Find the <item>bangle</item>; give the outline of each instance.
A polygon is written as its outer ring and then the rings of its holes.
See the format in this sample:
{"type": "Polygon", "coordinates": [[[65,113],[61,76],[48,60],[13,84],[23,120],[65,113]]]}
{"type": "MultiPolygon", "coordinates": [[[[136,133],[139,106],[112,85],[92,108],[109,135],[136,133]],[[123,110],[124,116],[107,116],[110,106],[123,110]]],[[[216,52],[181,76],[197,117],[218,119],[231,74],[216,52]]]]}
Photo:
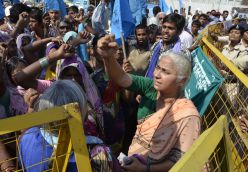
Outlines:
{"type": "Polygon", "coordinates": [[[39,59],[39,61],[41,68],[44,68],[48,66],[49,64],[48,58],[46,57],[42,57],[44,58],[39,59]]]}

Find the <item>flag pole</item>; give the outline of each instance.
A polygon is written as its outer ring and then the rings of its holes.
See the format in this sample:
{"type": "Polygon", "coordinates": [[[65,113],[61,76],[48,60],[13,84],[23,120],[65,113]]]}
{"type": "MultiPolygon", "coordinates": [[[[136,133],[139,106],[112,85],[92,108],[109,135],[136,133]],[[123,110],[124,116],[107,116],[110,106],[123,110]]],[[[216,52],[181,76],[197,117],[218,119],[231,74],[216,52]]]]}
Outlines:
{"type": "Polygon", "coordinates": [[[126,61],[127,59],[126,50],[125,46],[124,35],[123,37],[123,32],[121,32],[120,35],[121,35],[122,47],[124,58],[126,61]]]}

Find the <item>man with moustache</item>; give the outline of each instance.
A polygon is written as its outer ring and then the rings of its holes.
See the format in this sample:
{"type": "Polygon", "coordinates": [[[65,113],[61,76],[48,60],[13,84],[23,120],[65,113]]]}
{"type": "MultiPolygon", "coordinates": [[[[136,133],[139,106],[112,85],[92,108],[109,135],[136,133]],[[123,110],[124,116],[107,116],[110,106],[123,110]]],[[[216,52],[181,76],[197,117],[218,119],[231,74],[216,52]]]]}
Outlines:
{"type": "Polygon", "coordinates": [[[162,23],[162,40],[157,42],[152,46],[151,51],[150,63],[147,71],[146,76],[150,78],[153,78],[153,73],[157,64],[158,60],[159,62],[159,57],[162,53],[170,50],[176,53],[180,52],[187,49],[188,48],[184,47],[179,37],[179,36],[183,30],[184,27],[186,22],[184,17],[178,14],[174,13],[167,15],[164,19],[162,23]]]}
{"type": "Polygon", "coordinates": [[[144,76],[146,72],[147,68],[149,64],[150,56],[150,46],[148,38],[148,31],[147,27],[141,24],[139,25],[137,25],[135,29],[136,42],[137,42],[136,44],[129,47],[129,51],[128,60],[130,64],[132,69],[132,73],[137,75],[144,76]]]}

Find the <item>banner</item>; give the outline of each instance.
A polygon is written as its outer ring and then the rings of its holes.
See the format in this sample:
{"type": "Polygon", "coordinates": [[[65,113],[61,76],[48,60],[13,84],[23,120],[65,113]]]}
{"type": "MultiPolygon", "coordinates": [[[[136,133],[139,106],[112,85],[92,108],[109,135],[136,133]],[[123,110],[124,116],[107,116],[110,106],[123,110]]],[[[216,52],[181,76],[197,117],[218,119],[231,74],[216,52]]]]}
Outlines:
{"type": "Polygon", "coordinates": [[[192,53],[192,61],[193,68],[190,80],[185,89],[185,93],[186,97],[192,100],[197,108],[202,117],[216,92],[224,80],[224,78],[222,77],[214,66],[208,59],[201,48],[201,46],[194,51],[192,53]]]}

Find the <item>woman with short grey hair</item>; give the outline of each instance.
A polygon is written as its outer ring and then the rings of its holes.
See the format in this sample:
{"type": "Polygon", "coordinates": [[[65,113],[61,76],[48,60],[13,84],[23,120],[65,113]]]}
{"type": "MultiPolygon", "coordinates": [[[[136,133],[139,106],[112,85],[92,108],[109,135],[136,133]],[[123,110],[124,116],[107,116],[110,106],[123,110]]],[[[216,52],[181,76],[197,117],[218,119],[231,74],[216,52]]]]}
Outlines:
{"type": "Polygon", "coordinates": [[[113,36],[108,35],[98,40],[98,53],[102,55],[105,66],[108,72],[109,78],[119,86],[139,94],[142,96],[138,111],[138,123],[136,132],[128,151],[129,160],[126,165],[124,161],[123,168],[127,171],[134,172],[153,171],[151,172],[167,171],[180,159],[198,137],[200,133],[201,120],[198,112],[192,101],[186,98],[181,94],[182,90],[189,80],[191,71],[191,62],[187,55],[170,52],[161,55],[161,57],[155,68],[153,75],[153,79],[132,75],[125,73],[115,59],[117,48],[118,46],[113,36]]]}
{"type": "Polygon", "coordinates": [[[176,64],[176,68],[178,79],[179,80],[183,78],[185,78],[188,80],[184,83],[187,84],[187,82],[190,77],[192,71],[191,58],[191,54],[187,52],[174,53],[173,51],[168,51],[166,52],[161,54],[159,59],[160,59],[164,57],[170,57],[172,61],[176,64]]]}

